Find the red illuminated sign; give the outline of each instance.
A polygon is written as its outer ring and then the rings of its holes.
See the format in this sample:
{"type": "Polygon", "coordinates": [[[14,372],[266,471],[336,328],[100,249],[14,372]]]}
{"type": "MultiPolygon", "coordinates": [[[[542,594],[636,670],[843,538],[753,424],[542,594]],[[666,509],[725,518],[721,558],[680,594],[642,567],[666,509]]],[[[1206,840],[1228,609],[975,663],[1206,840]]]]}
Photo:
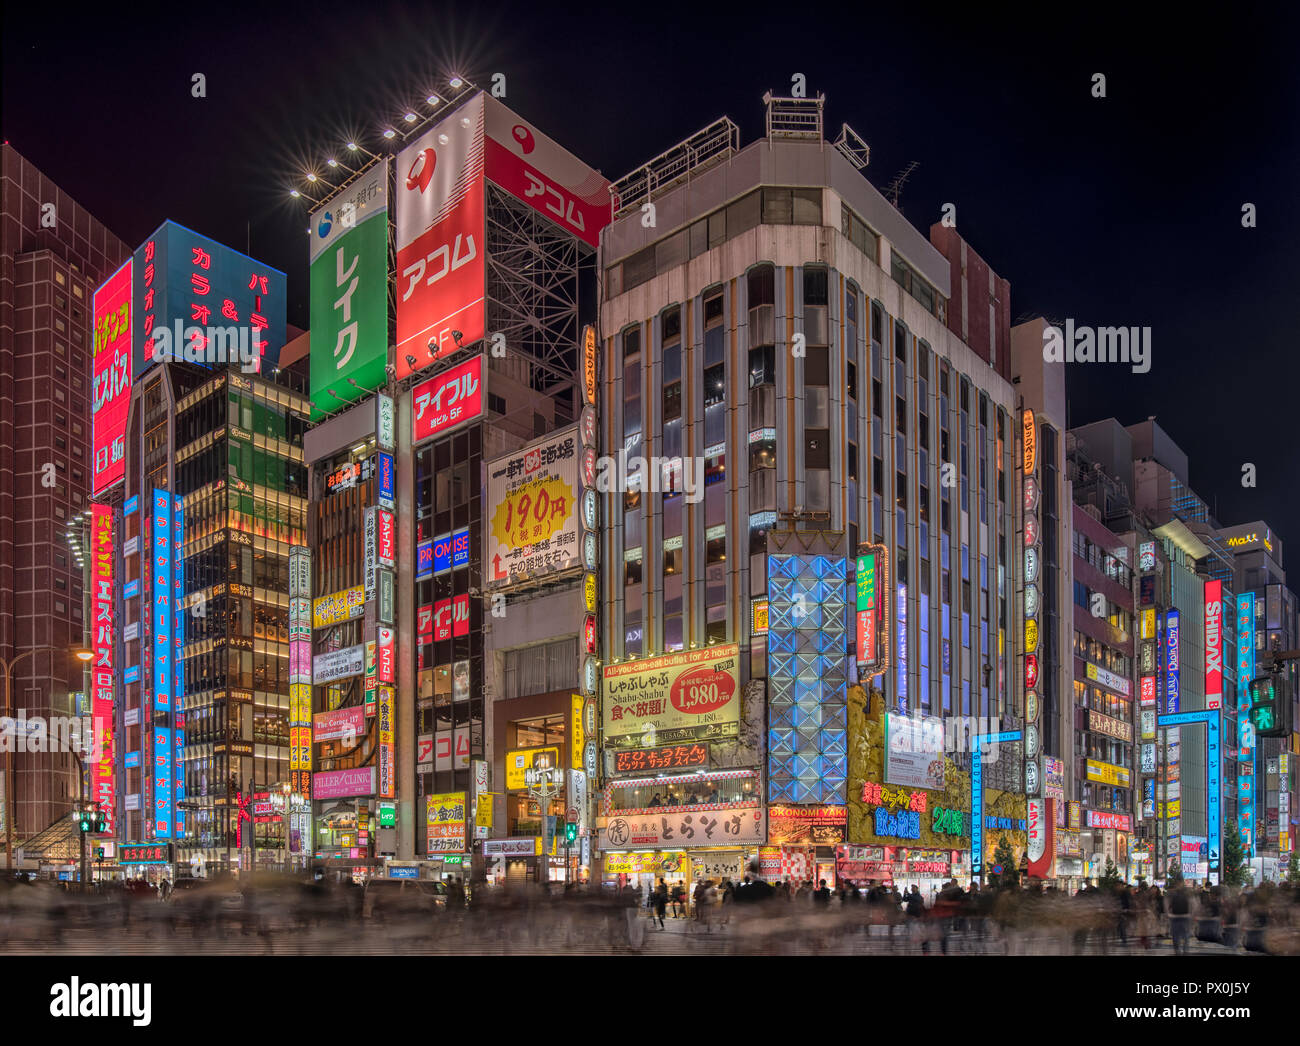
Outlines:
{"type": "Polygon", "coordinates": [[[1153,676],[1143,676],[1140,681],[1140,705],[1145,706],[1154,705],[1156,701],[1156,678],[1153,676]]]}
{"type": "Polygon", "coordinates": [[[402,150],[397,159],[396,226],[396,376],[401,379],[424,368],[462,345],[468,346],[485,338],[485,212],[483,110],[481,96],[439,123],[402,150]]]}
{"type": "Polygon", "coordinates": [[[1207,710],[1219,710],[1222,705],[1223,675],[1222,615],[1222,580],[1212,580],[1205,582],[1205,689],[1207,710]]]}
{"type": "Polygon", "coordinates": [[[1129,815],[1102,811],[1088,810],[1087,815],[1087,823],[1090,828],[1113,829],[1123,831],[1131,831],[1131,819],[1129,815]]]}
{"type": "Polygon", "coordinates": [[[395,680],[395,659],[394,634],[392,629],[382,627],[378,630],[377,649],[376,676],[379,683],[392,684],[395,680]]]}
{"type": "Polygon", "coordinates": [[[452,632],[452,609],[450,600],[440,600],[435,604],[434,613],[434,641],[439,641],[451,638],[452,632]]]}
{"type": "Polygon", "coordinates": [[[483,415],[483,356],[476,356],[416,386],[412,395],[413,423],[413,441],[417,444],[435,436],[447,433],[483,415]]]}
{"type": "Polygon", "coordinates": [[[380,565],[391,568],[395,565],[395,555],[396,541],[394,516],[392,512],[380,508],[377,512],[377,560],[380,565]]]}
{"type": "Polygon", "coordinates": [[[586,652],[588,654],[596,654],[596,619],[594,614],[587,614],[584,625],[584,637],[586,652]]]}
{"type": "Polygon", "coordinates": [[[453,602],[453,636],[469,636],[469,595],[458,595],[453,602]]]}
{"type": "Polygon", "coordinates": [[[94,325],[92,426],[94,458],[91,495],[95,496],[124,479],[125,438],[131,383],[132,351],[132,264],[129,260],[95,292],[93,298],[93,321],[94,325]]]}
{"type": "Polygon", "coordinates": [[[422,644],[431,642],[433,634],[433,608],[431,604],[425,604],[418,609],[417,622],[417,628],[419,639],[422,644]]]}
{"type": "Polygon", "coordinates": [[[645,749],[618,750],[615,754],[615,773],[629,773],[665,769],[685,769],[707,766],[709,761],[709,745],[701,743],[674,745],[645,749]]]}

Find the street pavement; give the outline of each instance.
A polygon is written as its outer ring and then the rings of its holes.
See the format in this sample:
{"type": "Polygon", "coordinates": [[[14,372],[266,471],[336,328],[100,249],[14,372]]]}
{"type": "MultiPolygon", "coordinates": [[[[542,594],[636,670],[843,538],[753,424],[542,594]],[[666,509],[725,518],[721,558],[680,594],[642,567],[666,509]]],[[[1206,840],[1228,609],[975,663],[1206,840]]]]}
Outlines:
{"type": "MultiPolygon", "coordinates": [[[[184,931],[174,935],[158,927],[135,926],[109,931],[75,928],[66,930],[56,939],[11,940],[0,945],[0,954],[17,955],[431,955],[781,955],[785,956],[924,955],[922,940],[906,925],[897,926],[892,940],[884,926],[863,927],[849,933],[847,925],[831,920],[826,930],[792,918],[736,919],[709,927],[692,919],[666,919],[662,931],[653,921],[638,913],[630,945],[627,927],[616,918],[603,921],[552,919],[536,923],[523,920],[480,922],[468,917],[457,927],[441,920],[431,935],[412,925],[337,924],[309,930],[284,930],[263,934],[232,929],[229,933],[195,938],[184,931]]],[[[1081,946],[1062,933],[1016,934],[1007,939],[966,932],[949,935],[949,955],[1053,955],[1064,954],[1158,956],[1174,954],[1169,938],[1154,938],[1147,949],[1134,940],[1125,945],[1112,938],[1103,942],[1091,937],[1081,946]]],[[[1219,944],[1192,940],[1191,956],[1228,956],[1235,952],[1219,944]]],[[[942,955],[940,941],[930,940],[928,954],[942,955]]]]}

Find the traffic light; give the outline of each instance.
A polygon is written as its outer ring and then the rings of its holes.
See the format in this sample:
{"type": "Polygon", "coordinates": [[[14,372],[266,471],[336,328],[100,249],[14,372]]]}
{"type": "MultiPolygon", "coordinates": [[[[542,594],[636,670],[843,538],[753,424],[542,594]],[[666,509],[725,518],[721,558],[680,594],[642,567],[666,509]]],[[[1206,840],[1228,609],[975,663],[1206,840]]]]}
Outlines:
{"type": "Polygon", "coordinates": [[[578,833],[578,824],[570,822],[565,825],[565,839],[566,845],[571,845],[576,841],[578,833]]]}
{"type": "Polygon", "coordinates": [[[82,810],[78,812],[79,830],[83,833],[87,833],[93,830],[93,813],[89,810],[82,810]]]}
{"type": "Polygon", "coordinates": [[[1258,737],[1287,737],[1290,731],[1288,710],[1289,700],[1283,676],[1269,676],[1254,678],[1250,684],[1250,721],[1258,737]]]}

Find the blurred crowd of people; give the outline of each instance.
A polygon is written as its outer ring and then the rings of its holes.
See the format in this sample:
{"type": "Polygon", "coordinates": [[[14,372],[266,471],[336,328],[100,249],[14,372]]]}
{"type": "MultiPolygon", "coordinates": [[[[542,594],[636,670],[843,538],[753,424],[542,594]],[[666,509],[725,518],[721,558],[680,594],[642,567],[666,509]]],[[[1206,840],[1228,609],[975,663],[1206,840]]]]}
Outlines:
{"type": "Polygon", "coordinates": [[[376,932],[387,938],[474,935],[508,953],[517,946],[640,951],[647,932],[665,933],[671,920],[685,920],[680,932],[723,935],[728,949],[763,952],[796,950],[857,933],[885,949],[931,952],[1108,952],[1111,948],[1191,950],[1193,941],[1209,941],[1230,948],[1300,955],[1300,885],[1266,883],[1256,888],[1205,887],[1176,882],[1165,890],[1149,883],[1088,885],[1073,895],[1040,883],[982,888],[950,880],[927,902],[916,885],[903,889],[885,882],[764,881],[754,868],[740,879],[658,880],[648,888],[629,883],[615,889],[584,883],[469,885],[454,877],[448,882],[374,880],[366,886],[267,874],[235,879],[185,880],[160,888],[142,881],[97,885],[88,890],[51,882],[0,881],[0,947],[64,940],[70,930],[86,931],[82,941],[109,940],[119,929],[176,939],[178,952],[200,939],[256,934],[272,952],[277,942],[295,938],[303,949],[302,931],[326,930],[346,936],[376,932]]]}

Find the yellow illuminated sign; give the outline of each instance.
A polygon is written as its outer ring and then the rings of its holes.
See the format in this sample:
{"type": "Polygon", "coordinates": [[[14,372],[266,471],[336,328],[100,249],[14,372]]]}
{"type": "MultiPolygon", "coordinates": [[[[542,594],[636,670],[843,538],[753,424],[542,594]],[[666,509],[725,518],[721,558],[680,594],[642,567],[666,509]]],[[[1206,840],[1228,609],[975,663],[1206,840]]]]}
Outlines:
{"type": "Polygon", "coordinates": [[[580,694],[572,694],[571,699],[571,755],[572,769],[581,770],[583,765],[585,742],[585,733],[583,723],[583,716],[585,700],[580,694]]]}
{"type": "Polygon", "coordinates": [[[769,629],[769,604],[767,598],[753,600],[751,607],[752,613],[751,634],[756,636],[766,634],[769,629]]]}
{"type": "Polygon", "coordinates": [[[1130,782],[1130,774],[1129,769],[1093,760],[1086,760],[1086,774],[1088,780],[1095,782],[1113,786],[1128,786],[1130,782]]]}
{"type": "Polygon", "coordinates": [[[548,767],[555,768],[560,766],[560,749],[556,746],[547,746],[508,751],[506,755],[506,788],[512,790],[522,790],[527,787],[525,776],[527,771],[539,765],[538,755],[549,755],[548,767]]]}
{"type": "Polygon", "coordinates": [[[1037,462],[1037,437],[1034,414],[1032,410],[1025,410],[1022,419],[1023,449],[1022,468],[1025,475],[1030,475],[1034,473],[1037,462]]]}

